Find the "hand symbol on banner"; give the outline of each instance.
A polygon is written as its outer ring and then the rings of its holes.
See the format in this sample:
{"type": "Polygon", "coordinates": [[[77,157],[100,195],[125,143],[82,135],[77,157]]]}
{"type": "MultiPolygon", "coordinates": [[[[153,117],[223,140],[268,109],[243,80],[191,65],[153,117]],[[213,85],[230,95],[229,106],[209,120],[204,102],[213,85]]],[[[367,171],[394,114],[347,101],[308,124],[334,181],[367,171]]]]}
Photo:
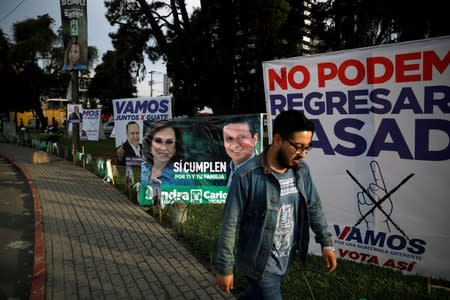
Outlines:
{"type": "MultiPolygon", "coordinates": [[[[364,192],[358,192],[357,197],[358,211],[362,217],[368,215],[363,219],[368,229],[373,229],[376,223],[375,210],[373,207],[382,199],[385,197],[388,192],[386,186],[380,167],[376,161],[372,161],[370,165],[373,177],[373,182],[369,183],[368,188],[367,186],[366,191],[372,196],[373,200],[364,192]],[[374,199],[377,203],[373,203],[374,199]],[[371,212],[367,214],[370,210],[371,212]]],[[[393,203],[389,195],[379,206],[385,213],[379,217],[383,218],[380,221],[386,224],[388,231],[391,232],[389,224],[389,218],[393,210],[393,203]]]]}

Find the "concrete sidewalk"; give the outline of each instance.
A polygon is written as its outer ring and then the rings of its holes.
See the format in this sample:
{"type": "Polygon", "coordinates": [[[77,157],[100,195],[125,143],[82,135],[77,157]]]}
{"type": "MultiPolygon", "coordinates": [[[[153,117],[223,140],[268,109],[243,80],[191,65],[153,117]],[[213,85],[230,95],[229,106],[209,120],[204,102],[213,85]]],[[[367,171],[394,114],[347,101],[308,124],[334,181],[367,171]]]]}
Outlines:
{"type": "Polygon", "coordinates": [[[143,211],[115,188],[90,172],[58,157],[51,156],[51,163],[39,164],[31,164],[34,149],[10,144],[0,143],[0,154],[15,163],[25,174],[30,184],[35,202],[36,243],[35,248],[35,264],[31,297],[37,299],[211,299],[233,299],[215,287],[215,277],[200,263],[152,217],[143,211]]]}

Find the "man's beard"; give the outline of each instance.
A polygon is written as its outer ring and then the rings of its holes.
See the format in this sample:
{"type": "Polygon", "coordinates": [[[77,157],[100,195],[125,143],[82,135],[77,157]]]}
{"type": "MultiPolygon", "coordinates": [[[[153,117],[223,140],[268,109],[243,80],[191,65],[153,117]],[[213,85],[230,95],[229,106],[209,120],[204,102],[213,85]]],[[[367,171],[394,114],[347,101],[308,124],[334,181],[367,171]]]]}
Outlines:
{"type": "Polygon", "coordinates": [[[278,150],[277,156],[276,158],[278,163],[284,168],[291,168],[295,169],[299,168],[301,159],[301,157],[297,154],[294,159],[290,159],[288,155],[284,151],[280,150],[278,150]]]}

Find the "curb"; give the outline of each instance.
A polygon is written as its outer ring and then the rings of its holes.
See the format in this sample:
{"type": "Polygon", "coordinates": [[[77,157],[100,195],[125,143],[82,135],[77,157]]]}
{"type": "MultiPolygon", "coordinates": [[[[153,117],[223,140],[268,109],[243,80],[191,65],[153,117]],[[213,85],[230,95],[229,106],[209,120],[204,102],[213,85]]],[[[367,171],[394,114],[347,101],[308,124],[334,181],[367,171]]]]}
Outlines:
{"type": "Polygon", "coordinates": [[[20,170],[25,178],[30,188],[33,200],[34,208],[34,258],[32,278],[32,283],[30,293],[30,300],[43,300],[44,298],[45,263],[44,238],[42,218],[42,210],[40,198],[38,191],[31,177],[26,169],[19,163],[0,152],[0,156],[7,160],[20,170]]]}

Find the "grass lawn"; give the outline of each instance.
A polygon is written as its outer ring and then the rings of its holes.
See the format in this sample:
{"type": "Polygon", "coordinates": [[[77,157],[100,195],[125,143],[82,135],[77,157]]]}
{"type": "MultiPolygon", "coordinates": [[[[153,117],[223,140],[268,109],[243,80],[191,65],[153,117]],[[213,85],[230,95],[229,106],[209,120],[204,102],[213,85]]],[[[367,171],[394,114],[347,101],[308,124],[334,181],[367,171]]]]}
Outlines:
{"type": "MultiPolygon", "coordinates": [[[[428,291],[427,278],[419,276],[403,275],[400,271],[396,271],[386,268],[339,259],[337,271],[331,274],[325,273],[321,257],[310,255],[308,263],[305,267],[297,260],[288,279],[282,286],[283,299],[369,299],[450,299],[450,291],[442,288],[434,288],[428,291]]],[[[221,217],[222,210],[219,205],[205,210],[200,207],[193,208],[191,214],[200,214],[193,228],[185,228],[184,236],[179,238],[186,246],[209,270],[214,271],[215,241],[211,234],[212,224],[216,224],[221,217]],[[207,232],[206,239],[202,232],[207,232]]],[[[115,150],[114,138],[98,141],[82,141],[85,153],[98,157],[113,158],[115,150]]],[[[238,274],[235,284],[235,292],[237,296],[246,286],[245,279],[238,274]]],[[[443,280],[433,280],[431,284],[449,288],[450,282],[443,280]]],[[[65,141],[71,145],[71,141],[65,141]]]]}
{"type": "MultiPolygon", "coordinates": [[[[98,157],[113,158],[115,155],[115,138],[105,138],[107,139],[96,141],[80,141],[80,146],[84,147],[84,153],[94,155],[92,156],[98,157]]],[[[72,139],[65,137],[60,137],[60,144],[64,147],[72,148],[72,139]]]]}
{"type": "Polygon", "coordinates": [[[80,144],[85,147],[84,148],[85,153],[91,154],[97,156],[105,156],[111,157],[115,155],[115,139],[113,138],[107,138],[107,139],[99,141],[81,141],[80,144]]]}

